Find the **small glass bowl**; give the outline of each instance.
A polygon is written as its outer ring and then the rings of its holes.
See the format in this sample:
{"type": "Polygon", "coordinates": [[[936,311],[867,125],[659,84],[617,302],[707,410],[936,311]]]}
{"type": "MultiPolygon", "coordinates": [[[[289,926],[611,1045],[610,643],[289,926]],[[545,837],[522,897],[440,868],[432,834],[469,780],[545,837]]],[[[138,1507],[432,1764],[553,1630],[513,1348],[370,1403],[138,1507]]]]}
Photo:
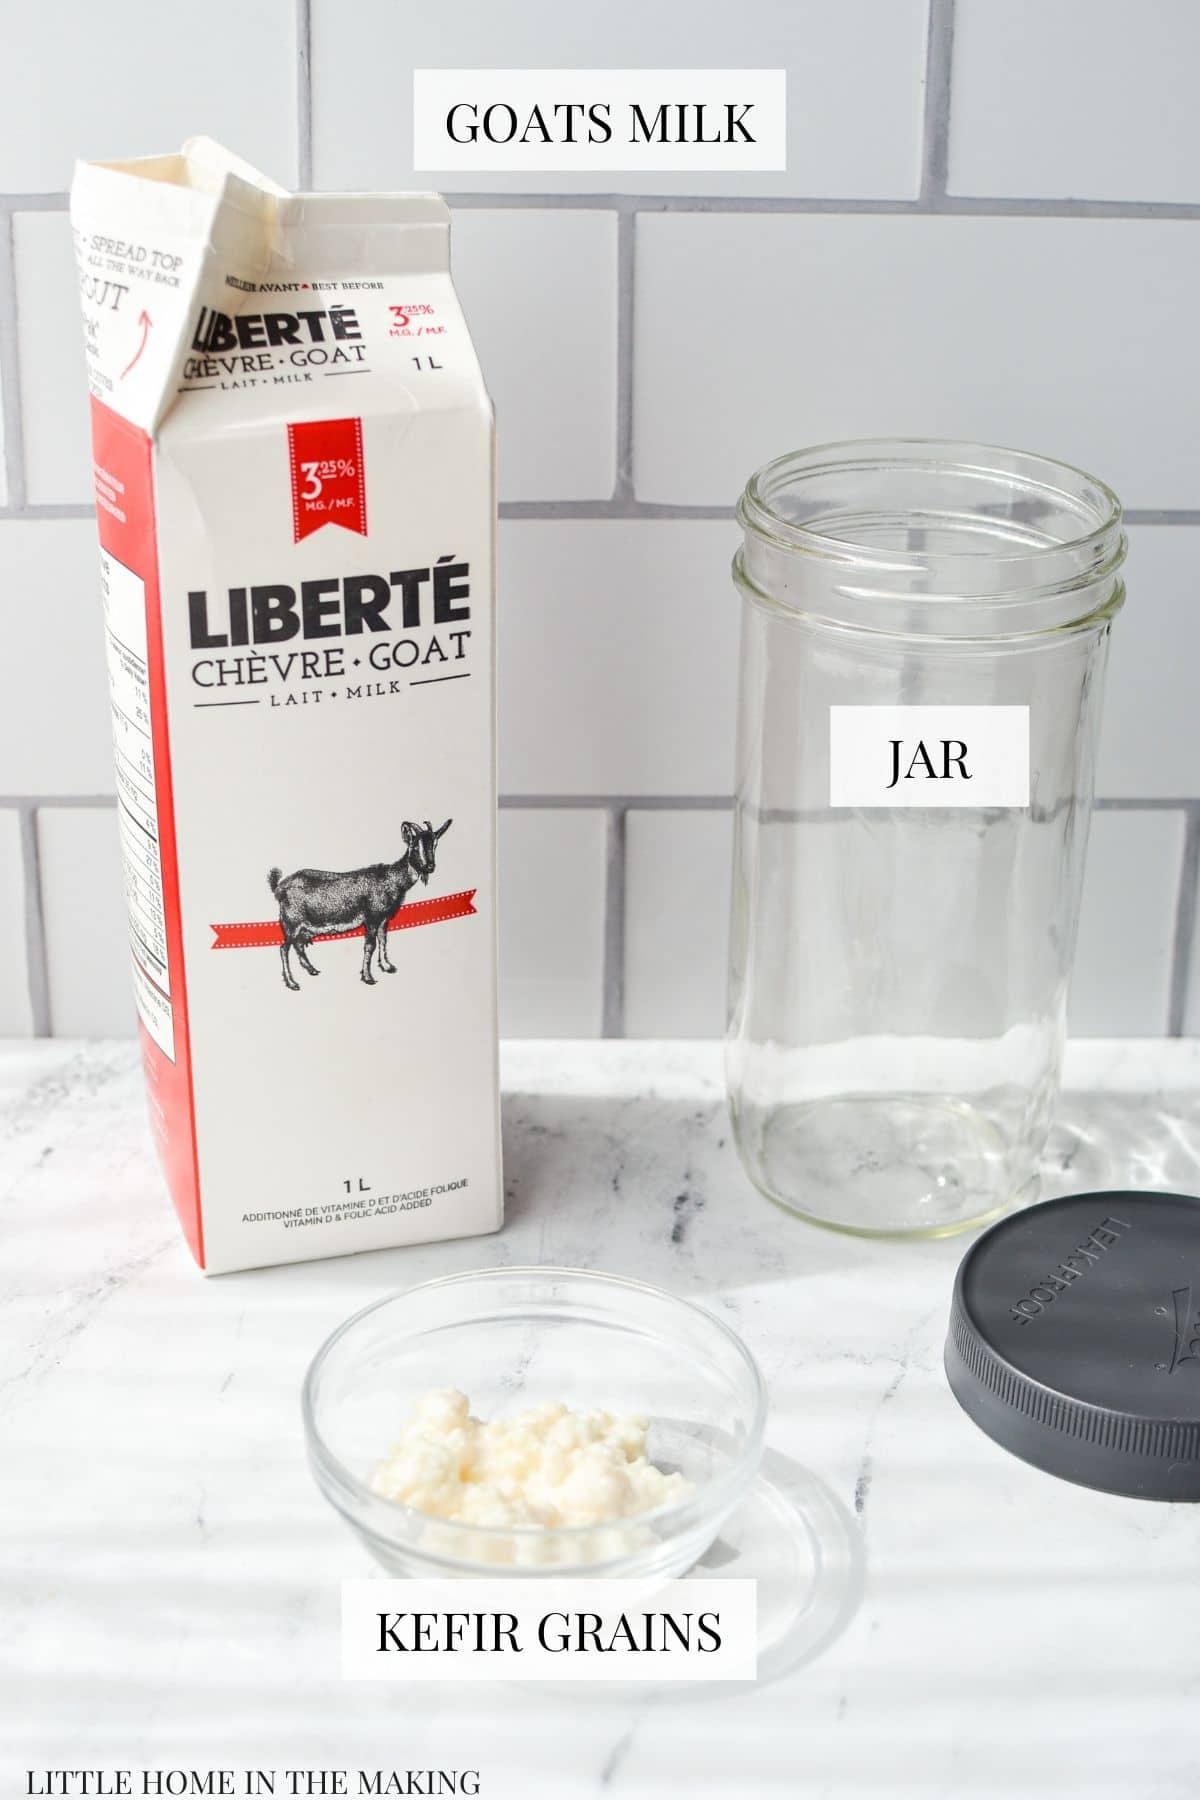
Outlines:
{"type": "Polygon", "coordinates": [[[367,1307],[344,1322],[320,1348],[306,1375],[301,1403],[310,1462],[319,1487],[385,1569],[399,1575],[562,1576],[569,1573],[663,1579],[682,1574],[705,1553],[755,1477],[762,1450],[767,1398],[757,1364],[736,1334],[704,1309],[640,1282],[582,1270],[526,1267],[475,1271],[431,1281],[367,1307]],[[597,1408],[649,1417],[647,1455],[659,1468],[681,1471],[695,1490],[686,1499],[635,1519],[570,1528],[489,1527],[439,1520],[381,1496],[368,1486],[373,1469],[391,1448],[415,1400],[432,1388],[459,1388],[484,1420],[543,1401],[562,1401],[573,1411],[597,1408]]]}

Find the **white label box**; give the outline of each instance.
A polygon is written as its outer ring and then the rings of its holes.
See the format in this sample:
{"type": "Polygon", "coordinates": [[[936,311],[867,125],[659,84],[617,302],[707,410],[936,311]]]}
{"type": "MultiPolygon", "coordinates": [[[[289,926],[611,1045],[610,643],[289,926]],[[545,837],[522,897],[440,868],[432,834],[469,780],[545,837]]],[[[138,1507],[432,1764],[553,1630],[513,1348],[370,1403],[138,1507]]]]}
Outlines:
{"type": "Polygon", "coordinates": [[[851,706],[831,706],[829,733],[830,804],[834,808],[929,808],[1028,807],[1030,795],[1030,717],[1027,705],[851,706]]]}
{"type": "Polygon", "coordinates": [[[415,69],[413,75],[413,169],[420,171],[527,172],[638,171],[782,171],[787,168],[785,69],[415,69]]]}
{"type": "Polygon", "coordinates": [[[671,1581],[601,1578],[353,1579],[342,1582],[342,1677],[354,1681],[610,1681],[633,1682],[754,1680],[757,1655],[757,1595],[753,1578],[711,1578],[671,1581]]]}

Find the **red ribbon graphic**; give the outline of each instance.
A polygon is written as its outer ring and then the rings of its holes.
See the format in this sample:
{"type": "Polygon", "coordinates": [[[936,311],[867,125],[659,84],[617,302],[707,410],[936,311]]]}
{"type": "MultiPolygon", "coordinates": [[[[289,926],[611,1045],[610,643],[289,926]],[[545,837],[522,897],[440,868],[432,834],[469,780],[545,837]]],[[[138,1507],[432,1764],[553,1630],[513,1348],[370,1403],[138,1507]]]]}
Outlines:
{"type": "Polygon", "coordinates": [[[294,538],[296,543],[332,522],[358,534],[367,535],[362,427],[360,417],[295,423],[287,426],[291,483],[294,538]]]}
{"type": "MultiPolygon", "coordinates": [[[[426,925],[475,914],[474,897],[477,890],[466,890],[448,896],[404,903],[393,914],[389,923],[390,929],[403,929],[426,925]]],[[[223,950],[247,947],[279,947],[283,942],[282,928],[277,920],[245,923],[214,923],[211,927],[214,933],[213,949],[223,950]]],[[[360,925],[352,929],[315,934],[313,941],[322,942],[364,936],[364,927],[360,925]]]]}

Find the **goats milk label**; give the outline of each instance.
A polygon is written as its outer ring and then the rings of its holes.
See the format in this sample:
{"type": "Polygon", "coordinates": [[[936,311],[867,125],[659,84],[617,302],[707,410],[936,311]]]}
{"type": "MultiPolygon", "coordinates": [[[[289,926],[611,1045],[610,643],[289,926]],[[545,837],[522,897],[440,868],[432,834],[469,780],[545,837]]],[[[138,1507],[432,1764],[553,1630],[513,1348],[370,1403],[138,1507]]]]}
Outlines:
{"type": "Polygon", "coordinates": [[[830,707],[830,807],[938,807],[943,808],[1028,807],[1030,797],[1029,706],[987,705],[853,706],[830,707]]]}
{"type": "Polygon", "coordinates": [[[785,69],[415,69],[413,73],[413,168],[422,171],[565,173],[703,171],[726,173],[787,169],[787,75],[785,69]]]}
{"type": "Polygon", "coordinates": [[[490,405],[448,272],[448,213],[436,195],[290,196],[203,139],[173,157],[79,168],[71,198],[90,374],[101,571],[131,956],[154,1129],[184,1230],[203,1268],[218,1271],[495,1230],[501,1221],[496,1059],[493,680],[493,462],[490,405]]]}

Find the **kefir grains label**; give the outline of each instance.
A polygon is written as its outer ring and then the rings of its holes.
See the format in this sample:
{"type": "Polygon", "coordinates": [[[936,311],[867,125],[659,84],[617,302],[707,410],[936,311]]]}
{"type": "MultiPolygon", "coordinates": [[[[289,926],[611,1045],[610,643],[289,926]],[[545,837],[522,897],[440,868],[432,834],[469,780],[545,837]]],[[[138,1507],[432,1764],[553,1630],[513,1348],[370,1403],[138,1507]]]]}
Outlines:
{"type": "Polygon", "coordinates": [[[757,1584],[751,1577],[691,1578],[656,1585],[655,1579],[614,1577],[476,1578],[348,1579],[342,1583],[342,1679],[403,1682],[588,1681],[629,1683],[754,1681],[757,1674],[757,1584]]]}
{"type": "Polygon", "coordinates": [[[830,806],[836,808],[967,808],[988,807],[1027,808],[1030,801],[1030,709],[1023,705],[852,706],[831,706],[829,742],[830,806]]]}

